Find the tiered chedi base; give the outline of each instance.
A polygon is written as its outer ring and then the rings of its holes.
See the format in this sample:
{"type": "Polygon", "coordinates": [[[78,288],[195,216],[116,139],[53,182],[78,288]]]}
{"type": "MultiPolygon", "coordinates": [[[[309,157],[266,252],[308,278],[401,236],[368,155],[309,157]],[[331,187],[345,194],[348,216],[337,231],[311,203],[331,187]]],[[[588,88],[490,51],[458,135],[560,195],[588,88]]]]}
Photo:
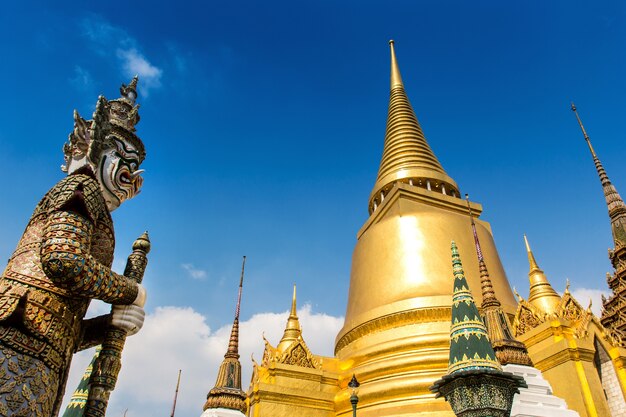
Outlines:
{"type": "Polygon", "coordinates": [[[515,395],[511,412],[511,417],[578,417],[579,413],[568,409],[566,402],[562,399],[553,395],[551,386],[543,377],[542,372],[533,367],[511,364],[503,366],[503,370],[524,378],[528,386],[527,388],[520,388],[520,393],[515,395]]]}

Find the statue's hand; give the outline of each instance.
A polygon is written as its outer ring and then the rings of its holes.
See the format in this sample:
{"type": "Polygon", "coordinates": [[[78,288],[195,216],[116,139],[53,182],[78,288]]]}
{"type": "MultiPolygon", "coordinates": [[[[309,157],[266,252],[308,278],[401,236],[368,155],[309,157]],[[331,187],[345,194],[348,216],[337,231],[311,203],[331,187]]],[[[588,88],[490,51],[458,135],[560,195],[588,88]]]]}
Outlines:
{"type": "Polygon", "coordinates": [[[142,327],[144,322],[145,316],[144,306],[146,298],[146,292],[143,286],[139,285],[138,295],[133,304],[129,305],[116,305],[112,306],[112,317],[111,324],[115,327],[125,331],[128,336],[136,334],[142,327]]]}

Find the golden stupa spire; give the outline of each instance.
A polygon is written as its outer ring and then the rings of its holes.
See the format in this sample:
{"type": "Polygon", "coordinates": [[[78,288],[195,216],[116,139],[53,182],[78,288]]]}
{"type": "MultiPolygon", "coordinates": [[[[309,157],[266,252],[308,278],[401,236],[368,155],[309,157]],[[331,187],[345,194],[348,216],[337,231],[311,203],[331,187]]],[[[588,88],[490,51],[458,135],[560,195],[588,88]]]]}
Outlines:
{"type": "Polygon", "coordinates": [[[483,321],[487,329],[488,336],[497,358],[501,365],[514,364],[532,366],[532,362],[529,356],[525,345],[514,338],[508,320],[499,300],[496,296],[490,276],[485,262],[469,200],[469,195],[465,194],[467,206],[479,264],[479,270],[481,282],[482,294],[482,299],[481,308],[483,321]]]}
{"type": "Polygon", "coordinates": [[[297,312],[296,290],[296,286],[294,283],[291,309],[283,336],[276,348],[280,351],[284,351],[288,347],[294,342],[300,338],[302,333],[297,312]]]}
{"type": "Polygon", "coordinates": [[[391,82],[390,89],[392,90],[396,87],[404,88],[395,53],[394,44],[394,40],[389,41],[391,53],[391,82]]]}
{"type": "Polygon", "coordinates": [[[394,41],[390,41],[391,55],[391,87],[388,114],[383,153],[376,183],[370,196],[369,207],[370,214],[384,200],[384,196],[390,189],[395,182],[400,181],[441,193],[459,197],[458,187],[453,179],[449,177],[439,162],[428,144],[406,94],[395,54],[394,41]]]}
{"type": "Polygon", "coordinates": [[[543,312],[549,314],[554,313],[560,303],[561,298],[551,285],[548,280],[543,271],[539,268],[529,244],[528,239],[524,233],[524,239],[527,251],[530,268],[529,273],[530,289],[528,301],[543,312]]]}
{"type": "Polygon", "coordinates": [[[208,394],[203,410],[218,408],[222,408],[238,410],[245,414],[247,410],[246,400],[247,396],[241,387],[241,365],[239,361],[238,345],[239,337],[239,320],[243,282],[245,267],[246,256],[243,256],[242,268],[239,286],[237,303],[235,311],[235,317],[230,336],[228,348],[223,361],[219,369],[215,386],[208,394]]]}

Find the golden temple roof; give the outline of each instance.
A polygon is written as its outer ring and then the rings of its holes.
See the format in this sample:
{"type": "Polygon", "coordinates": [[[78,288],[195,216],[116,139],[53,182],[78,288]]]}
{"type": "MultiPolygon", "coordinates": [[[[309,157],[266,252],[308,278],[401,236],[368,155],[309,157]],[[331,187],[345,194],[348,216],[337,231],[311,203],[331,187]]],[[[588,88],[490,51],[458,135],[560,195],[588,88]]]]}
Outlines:
{"type": "Polygon", "coordinates": [[[527,251],[530,268],[529,272],[530,288],[528,302],[546,314],[551,314],[555,312],[561,301],[561,298],[551,285],[544,273],[539,267],[536,261],[525,234],[524,238],[527,251]]]}
{"type": "Polygon", "coordinates": [[[375,210],[375,205],[379,204],[395,181],[410,182],[415,185],[459,197],[458,187],[453,179],[448,176],[431,149],[426,139],[406,94],[395,54],[394,41],[390,41],[391,55],[391,83],[388,113],[383,153],[377,179],[370,197],[369,208],[370,213],[375,210]]]}

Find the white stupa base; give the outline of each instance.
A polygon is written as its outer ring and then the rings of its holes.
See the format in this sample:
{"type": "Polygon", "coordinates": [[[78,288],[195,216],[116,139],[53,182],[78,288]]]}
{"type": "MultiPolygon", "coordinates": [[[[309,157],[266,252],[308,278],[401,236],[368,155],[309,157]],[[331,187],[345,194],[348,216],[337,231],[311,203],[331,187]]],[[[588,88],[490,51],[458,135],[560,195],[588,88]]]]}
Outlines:
{"type": "Polygon", "coordinates": [[[511,417],[580,417],[576,411],[568,410],[566,402],[562,399],[553,395],[551,387],[548,381],[543,378],[541,371],[533,367],[511,364],[503,366],[503,370],[523,377],[529,388],[520,388],[520,393],[514,396],[511,417]]]}
{"type": "Polygon", "coordinates": [[[241,411],[223,408],[211,408],[206,410],[202,413],[201,417],[246,417],[241,411]]]}

